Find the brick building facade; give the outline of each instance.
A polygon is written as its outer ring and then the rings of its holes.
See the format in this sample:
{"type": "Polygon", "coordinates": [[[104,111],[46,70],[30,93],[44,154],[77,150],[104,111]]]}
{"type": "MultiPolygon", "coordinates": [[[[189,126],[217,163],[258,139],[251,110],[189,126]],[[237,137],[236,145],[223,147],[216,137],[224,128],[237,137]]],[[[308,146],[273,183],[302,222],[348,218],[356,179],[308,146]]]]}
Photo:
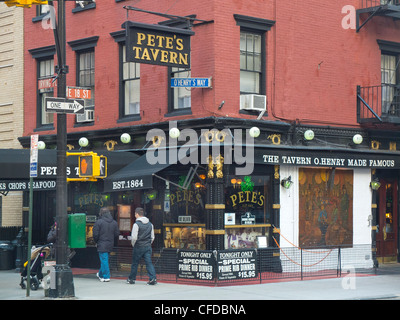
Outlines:
{"type": "MultiPolygon", "coordinates": [[[[159,169],[164,180],[156,178],[147,188],[158,191],[157,199],[148,201],[146,188],[129,187],[125,190],[107,190],[98,182],[95,193],[105,197],[111,191],[113,200],[106,204],[113,208],[116,219],[121,219],[122,204],[134,207],[145,204],[154,220],[158,233],[157,247],[174,247],[178,245],[211,249],[232,248],[230,240],[235,232],[245,233],[241,224],[242,214],[254,212],[256,234],[268,236],[270,246],[275,246],[273,239],[298,246],[323,245],[369,245],[378,250],[378,256],[397,260],[398,236],[397,190],[400,148],[398,130],[397,83],[400,40],[397,2],[365,4],[357,0],[328,2],[312,1],[307,3],[268,1],[171,1],[115,1],[86,3],[83,8],[72,2],[66,2],[68,86],[92,88],[93,98],[86,102],[87,118],[79,122],[75,116],[68,116],[68,144],[75,150],[79,149],[78,141],[83,135],[89,139],[89,149],[133,152],[142,155],[155,139],[146,135],[152,128],[165,132],[166,148],[172,150],[168,134],[171,122],[181,130],[192,129],[200,135],[202,130],[216,129],[235,136],[234,129],[243,130],[258,127],[262,133],[254,141],[254,174],[239,177],[233,172],[236,164],[223,164],[223,177],[196,181],[206,187],[201,195],[206,204],[201,208],[191,208],[196,212],[189,221],[179,217],[188,215],[188,209],[166,210],[166,195],[179,194],[168,183],[178,183],[180,178],[167,166],[159,169]],[[125,30],[121,25],[127,20],[135,22],[188,29],[187,20],[175,17],[188,15],[191,31],[191,70],[180,70],[151,64],[127,62],[125,56],[125,30]],[[212,88],[170,88],[171,78],[211,78],[212,88]],[[244,195],[235,194],[241,187],[239,181],[250,184],[265,197],[265,201],[251,201],[248,196],[238,208],[235,199],[244,195]],[[318,203],[313,205],[307,202],[307,192],[322,192],[318,203]],[[184,243],[182,236],[187,230],[199,235],[195,240],[184,243]],[[369,189],[369,182],[377,177],[383,187],[377,191],[369,189]],[[390,196],[396,203],[386,219],[385,205],[390,196]],[[131,135],[133,141],[125,145],[118,139],[123,132],[131,135]],[[290,190],[281,187],[281,181],[290,178],[294,183],[290,190]],[[305,140],[303,134],[312,129],[314,139],[305,140]],[[224,219],[235,213],[234,223],[230,226],[224,219]],[[140,7],[141,11],[124,9],[129,6],[140,7]],[[175,16],[161,17],[153,12],[175,16]],[[328,187],[318,190],[322,181],[328,187]],[[122,191],[130,200],[124,203],[122,191]],[[307,225],[311,225],[314,234],[308,232],[307,225]],[[245,99],[256,105],[252,107],[246,104],[245,99]],[[328,222],[320,224],[324,216],[328,222]]],[[[55,147],[56,120],[43,111],[44,96],[56,96],[57,90],[50,85],[39,88],[42,79],[49,79],[57,62],[53,35],[46,13],[39,8],[27,10],[25,15],[24,62],[24,135],[19,139],[25,148],[31,134],[38,133],[49,148],[55,147]]],[[[72,212],[86,211],[91,216],[98,207],[86,208],[79,205],[79,198],[94,193],[81,183],[71,187],[74,191],[70,198],[72,212]]],[[[199,175],[207,175],[207,163],[201,163],[199,175]]],[[[189,167],[182,166],[176,169],[186,175],[189,167]]]]}

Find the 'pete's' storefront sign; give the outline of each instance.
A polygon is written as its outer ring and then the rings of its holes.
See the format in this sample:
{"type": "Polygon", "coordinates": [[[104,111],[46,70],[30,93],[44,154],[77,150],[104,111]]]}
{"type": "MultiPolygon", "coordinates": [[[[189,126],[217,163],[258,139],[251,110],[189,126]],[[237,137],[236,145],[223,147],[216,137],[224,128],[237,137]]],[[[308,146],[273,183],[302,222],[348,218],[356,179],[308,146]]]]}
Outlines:
{"type": "Polygon", "coordinates": [[[122,26],[127,28],[126,53],[126,60],[130,62],[142,63],[159,65],[183,68],[190,68],[190,36],[195,33],[193,31],[182,29],[149,24],[138,23],[129,21],[122,26]]]}

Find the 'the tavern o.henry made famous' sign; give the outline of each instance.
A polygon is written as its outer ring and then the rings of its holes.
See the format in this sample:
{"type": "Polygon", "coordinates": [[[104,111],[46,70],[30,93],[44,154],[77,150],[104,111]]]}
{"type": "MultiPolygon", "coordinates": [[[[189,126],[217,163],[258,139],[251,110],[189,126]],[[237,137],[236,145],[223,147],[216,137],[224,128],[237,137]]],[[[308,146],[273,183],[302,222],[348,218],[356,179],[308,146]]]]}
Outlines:
{"type": "Polygon", "coordinates": [[[190,37],[195,33],[189,30],[149,24],[138,23],[129,21],[122,26],[127,27],[126,54],[126,60],[129,62],[143,63],[183,68],[190,68],[190,37]]]}

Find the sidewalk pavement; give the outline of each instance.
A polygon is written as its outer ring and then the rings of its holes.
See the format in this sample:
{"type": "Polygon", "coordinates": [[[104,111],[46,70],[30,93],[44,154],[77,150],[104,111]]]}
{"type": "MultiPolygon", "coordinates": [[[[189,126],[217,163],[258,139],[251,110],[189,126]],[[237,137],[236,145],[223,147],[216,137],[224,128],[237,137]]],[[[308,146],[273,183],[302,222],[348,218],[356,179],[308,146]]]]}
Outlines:
{"type": "MultiPolygon", "coordinates": [[[[349,275],[337,278],[296,281],[290,281],[248,285],[217,287],[196,286],[190,285],[165,283],[161,282],[154,286],[147,286],[146,281],[138,281],[133,285],[127,284],[125,278],[111,278],[111,282],[100,282],[94,273],[90,274],[73,276],[75,296],[69,300],[154,300],[160,301],[181,300],[189,300],[208,301],[215,300],[231,301],[256,300],[361,300],[384,299],[400,299],[400,265],[397,264],[393,267],[380,267],[376,275],[349,275]]],[[[14,270],[2,270],[0,274],[0,300],[55,300],[44,296],[44,290],[41,286],[37,291],[30,290],[30,296],[26,297],[26,290],[21,289],[19,285],[21,275],[14,270]]]]}

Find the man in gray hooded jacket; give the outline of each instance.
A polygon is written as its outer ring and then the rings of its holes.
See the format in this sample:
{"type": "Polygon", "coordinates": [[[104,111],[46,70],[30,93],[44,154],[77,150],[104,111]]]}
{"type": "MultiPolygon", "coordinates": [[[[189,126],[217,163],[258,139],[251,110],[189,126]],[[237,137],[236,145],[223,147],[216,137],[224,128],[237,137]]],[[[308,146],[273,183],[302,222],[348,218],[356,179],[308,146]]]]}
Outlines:
{"type": "Polygon", "coordinates": [[[151,260],[152,250],[151,245],[155,238],[154,233],[154,228],[152,224],[147,217],[144,217],[144,212],[143,208],[137,207],[135,213],[136,221],[133,226],[131,236],[131,243],[133,247],[132,259],[131,272],[127,280],[127,284],[134,284],[136,279],[138,265],[141,258],[143,257],[145,262],[148,275],[149,279],[148,285],[154,285],[157,283],[156,278],[156,272],[151,260]]]}
{"type": "Polygon", "coordinates": [[[100,209],[99,218],[94,225],[93,230],[93,238],[97,245],[97,250],[99,255],[101,267],[97,275],[101,282],[106,282],[110,281],[109,258],[109,253],[113,250],[114,244],[115,239],[119,237],[119,230],[117,222],[112,218],[109,208],[104,207],[100,209]]]}

